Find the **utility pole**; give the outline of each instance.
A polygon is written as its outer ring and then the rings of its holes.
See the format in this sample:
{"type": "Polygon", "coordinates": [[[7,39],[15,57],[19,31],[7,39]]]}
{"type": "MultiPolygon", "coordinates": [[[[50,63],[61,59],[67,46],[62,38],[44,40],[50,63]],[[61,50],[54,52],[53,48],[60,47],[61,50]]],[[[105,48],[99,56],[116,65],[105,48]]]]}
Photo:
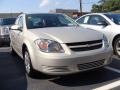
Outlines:
{"type": "Polygon", "coordinates": [[[80,12],[82,16],[82,0],[80,0],[80,12]]]}

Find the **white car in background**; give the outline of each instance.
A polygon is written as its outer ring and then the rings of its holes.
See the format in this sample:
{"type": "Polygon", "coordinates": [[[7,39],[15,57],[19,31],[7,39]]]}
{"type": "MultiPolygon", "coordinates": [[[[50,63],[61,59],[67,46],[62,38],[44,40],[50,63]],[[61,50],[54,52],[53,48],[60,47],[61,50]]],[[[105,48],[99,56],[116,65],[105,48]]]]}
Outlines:
{"type": "Polygon", "coordinates": [[[106,35],[109,41],[110,45],[112,45],[114,52],[114,53],[120,57],[120,14],[110,13],[90,13],[92,14],[87,14],[82,16],[75,21],[78,22],[80,26],[84,27],[85,28],[93,29],[101,32],[106,35]]]}
{"type": "Polygon", "coordinates": [[[11,43],[12,53],[16,52],[21,58],[25,60],[25,63],[26,71],[28,75],[32,75],[35,69],[36,70],[47,74],[54,75],[61,75],[75,73],[93,69],[96,68],[102,67],[111,63],[112,49],[112,47],[108,45],[108,42],[106,37],[101,33],[100,32],[82,28],[73,20],[67,16],[62,14],[21,14],[17,19],[15,25],[11,27],[10,35],[11,43]]]}
{"type": "Polygon", "coordinates": [[[0,21],[0,46],[7,45],[11,44],[10,43],[9,30],[9,29],[11,26],[12,25],[15,23],[16,18],[1,18],[0,21]]]}

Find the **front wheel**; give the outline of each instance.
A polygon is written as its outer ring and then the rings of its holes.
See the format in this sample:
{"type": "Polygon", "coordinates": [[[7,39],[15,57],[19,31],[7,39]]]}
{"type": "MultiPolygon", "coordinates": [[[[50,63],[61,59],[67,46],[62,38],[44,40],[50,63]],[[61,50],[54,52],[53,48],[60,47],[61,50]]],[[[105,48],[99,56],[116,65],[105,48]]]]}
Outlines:
{"type": "Polygon", "coordinates": [[[115,40],[113,48],[115,53],[119,58],[120,56],[120,37],[119,37],[115,40]]]}
{"type": "Polygon", "coordinates": [[[12,55],[16,55],[16,53],[14,49],[13,48],[12,46],[11,48],[11,53],[12,55]]]}
{"type": "Polygon", "coordinates": [[[32,66],[30,56],[27,50],[25,50],[24,55],[24,59],[26,72],[28,75],[29,76],[33,76],[34,71],[35,71],[32,66]]]}

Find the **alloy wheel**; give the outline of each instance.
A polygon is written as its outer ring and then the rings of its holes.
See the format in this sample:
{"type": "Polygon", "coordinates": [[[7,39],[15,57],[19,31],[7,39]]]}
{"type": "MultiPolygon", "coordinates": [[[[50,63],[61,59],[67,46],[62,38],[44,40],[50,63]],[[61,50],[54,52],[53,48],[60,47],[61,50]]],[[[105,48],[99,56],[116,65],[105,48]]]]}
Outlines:
{"type": "Polygon", "coordinates": [[[25,60],[25,68],[27,73],[29,74],[30,72],[30,67],[31,69],[30,64],[30,57],[27,51],[26,50],[24,58],[25,60]]]}

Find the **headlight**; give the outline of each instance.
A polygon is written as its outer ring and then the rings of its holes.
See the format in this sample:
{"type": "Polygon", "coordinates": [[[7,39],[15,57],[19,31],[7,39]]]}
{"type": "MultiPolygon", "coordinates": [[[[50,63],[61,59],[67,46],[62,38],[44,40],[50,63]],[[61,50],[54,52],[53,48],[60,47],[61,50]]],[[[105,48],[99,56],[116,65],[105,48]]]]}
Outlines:
{"type": "Polygon", "coordinates": [[[107,37],[104,35],[103,34],[103,38],[105,47],[109,47],[109,45],[107,37]]]}
{"type": "Polygon", "coordinates": [[[35,44],[39,47],[40,51],[48,53],[64,53],[64,51],[61,45],[57,42],[52,40],[44,39],[37,39],[39,40],[35,40],[35,44]]]}

